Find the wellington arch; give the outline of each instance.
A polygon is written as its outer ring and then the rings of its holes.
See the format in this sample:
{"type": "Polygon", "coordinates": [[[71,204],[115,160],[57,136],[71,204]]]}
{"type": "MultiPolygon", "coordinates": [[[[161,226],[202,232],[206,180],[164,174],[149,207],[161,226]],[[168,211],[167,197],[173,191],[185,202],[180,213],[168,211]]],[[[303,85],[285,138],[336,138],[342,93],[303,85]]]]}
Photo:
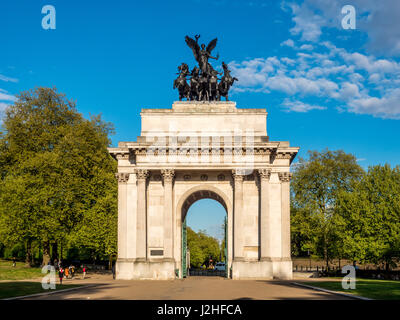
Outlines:
{"type": "Polygon", "coordinates": [[[187,211],[196,200],[211,198],[222,204],[227,213],[227,265],[229,279],[292,279],[292,264],[290,250],[290,166],[298,151],[299,147],[291,147],[287,141],[270,141],[267,132],[267,111],[263,109],[238,109],[235,102],[221,102],[175,101],[170,109],[141,109],[141,134],[135,142],[119,142],[118,148],[109,148],[109,152],[118,162],[118,254],[116,269],[116,279],[173,279],[185,276],[183,235],[182,231],[187,211]]]}

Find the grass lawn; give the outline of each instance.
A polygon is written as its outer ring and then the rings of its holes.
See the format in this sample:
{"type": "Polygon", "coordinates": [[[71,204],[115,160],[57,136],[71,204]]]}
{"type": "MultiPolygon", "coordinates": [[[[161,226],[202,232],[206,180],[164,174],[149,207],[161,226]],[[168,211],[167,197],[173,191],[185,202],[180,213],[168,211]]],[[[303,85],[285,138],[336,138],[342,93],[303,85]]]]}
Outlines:
{"type": "Polygon", "coordinates": [[[342,288],[341,280],[335,281],[316,281],[300,282],[312,286],[334,291],[338,291],[346,293],[374,299],[389,300],[400,300],[400,281],[381,280],[363,279],[357,279],[356,284],[356,289],[350,289],[346,290],[342,288]]]}
{"type": "MultiPolygon", "coordinates": [[[[17,282],[0,282],[0,299],[2,299],[33,294],[54,291],[51,289],[46,290],[42,288],[41,282],[15,281],[17,282]]],[[[75,287],[79,287],[81,285],[65,284],[61,285],[57,284],[55,291],[59,290],[71,288],[75,287]]]]}
{"type": "Polygon", "coordinates": [[[0,280],[22,280],[27,279],[40,278],[44,276],[41,272],[41,268],[29,268],[25,267],[25,263],[21,262],[16,262],[16,267],[12,267],[12,261],[0,260],[0,280]]]}

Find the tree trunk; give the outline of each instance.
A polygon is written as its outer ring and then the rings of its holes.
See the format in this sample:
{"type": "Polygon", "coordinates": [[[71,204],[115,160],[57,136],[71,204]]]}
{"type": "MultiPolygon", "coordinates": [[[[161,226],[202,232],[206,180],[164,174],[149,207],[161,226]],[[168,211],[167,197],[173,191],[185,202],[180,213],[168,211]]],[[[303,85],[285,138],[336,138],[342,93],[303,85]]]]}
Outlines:
{"type": "Polygon", "coordinates": [[[328,249],[327,245],[326,240],[325,238],[324,245],[324,253],[326,261],[326,267],[328,271],[329,265],[328,249]]]}
{"type": "Polygon", "coordinates": [[[50,261],[50,246],[49,241],[44,241],[43,244],[43,253],[42,266],[43,266],[47,265],[50,261]]]}
{"type": "Polygon", "coordinates": [[[31,249],[31,241],[29,238],[26,242],[26,252],[25,263],[25,267],[31,267],[32,254],[31,249]]]}
{"type": "Polygon", "coordinates": [[[58,245],[57,240],[56,242],[52,244],[52,258],[51,258],[53,262],[56,258],[58,261],[58,245]]]}

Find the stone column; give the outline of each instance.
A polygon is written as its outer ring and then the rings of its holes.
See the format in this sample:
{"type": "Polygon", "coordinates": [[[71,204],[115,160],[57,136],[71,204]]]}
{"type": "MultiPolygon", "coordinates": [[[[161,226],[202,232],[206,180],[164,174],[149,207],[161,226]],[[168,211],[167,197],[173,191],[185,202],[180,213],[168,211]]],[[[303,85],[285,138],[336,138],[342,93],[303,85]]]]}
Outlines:
{"type": "Polygon", "coordinates": [[[234,260],[237,261],[243,260],[243,238],[242,234],[243,232],[242,228],[243,224],[242,220],[243,212],[242,214],[243,204],[243,181],[244,175],[238,170],[232,170],[232,174],[234,181],[234,214],[233,212],[234,220],[233,224],[234,226],[233,234],[234,236],[234,260]]]}
{"type": "Polygon", "coordinates": [[[164,258],[169,259],[173,259],[173,201],[172,203],[173,196],[172,187],[174,174],[175,174],[173,169],[162,169],[161,172],[164,182],[164,258]]]}
{"type": "Polygon", "coordinates": [[[291,243],[290,232],[290,181],[292,174],[288,172],[282,172],[278,174],[281,182],[281,213],[282,247],[282,260],[290,261],[291,257],[291,248],[290,241],[291,243]]]}
{"type": "Polygon", "coordinates": [[[116,173],[115,175],[118,181],[118,258],[123,259],[127,258],[127,228],[126,230],[127,222],[127,182],[129,178],[130,173],[116,173]]]}
{"type": "Polygon", "coordinates": [[[148,170],[144,169],[136,169],[137,179],[137,245],[136,256],[137,261],[145,261],[147,256],[147,238],[146,207],[146,182],[148,175],[148,170]]]}
{"type": "Polygon", "coordinates": [[[265,261],[271,258],[271,253],[270,230],[270,220],[269,187],[269,181],[271,173],[271,169],[259,169],[258,171],[260,179],[260,241],[260,260],[265,261]]]}

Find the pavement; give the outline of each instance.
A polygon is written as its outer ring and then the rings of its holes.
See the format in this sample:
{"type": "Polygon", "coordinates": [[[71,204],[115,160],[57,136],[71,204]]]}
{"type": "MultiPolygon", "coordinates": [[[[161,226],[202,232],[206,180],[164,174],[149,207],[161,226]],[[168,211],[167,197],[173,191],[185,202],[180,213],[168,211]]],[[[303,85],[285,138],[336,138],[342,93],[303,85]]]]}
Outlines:
{"type": "Polygon", "coordinates": [[[289,299],[296,300],[302,299],[311,300],[349,300],[347,297],[297,286],[292,281],[270,280],[231,280],[220,277],[190,277],[183,279],[161,281],[147,280],[113,280],[112,275],[106,274],[92,274],[83,279],[78,276],[77,278],[64,280],[62,284],[76,284],[89,285],[91,286],[67,292],[60,292],[44,296],[24,298],[27,300],[95,300],[99,299],[108,300],[114,299],[125,300],[285,300],[289,299]]]}

